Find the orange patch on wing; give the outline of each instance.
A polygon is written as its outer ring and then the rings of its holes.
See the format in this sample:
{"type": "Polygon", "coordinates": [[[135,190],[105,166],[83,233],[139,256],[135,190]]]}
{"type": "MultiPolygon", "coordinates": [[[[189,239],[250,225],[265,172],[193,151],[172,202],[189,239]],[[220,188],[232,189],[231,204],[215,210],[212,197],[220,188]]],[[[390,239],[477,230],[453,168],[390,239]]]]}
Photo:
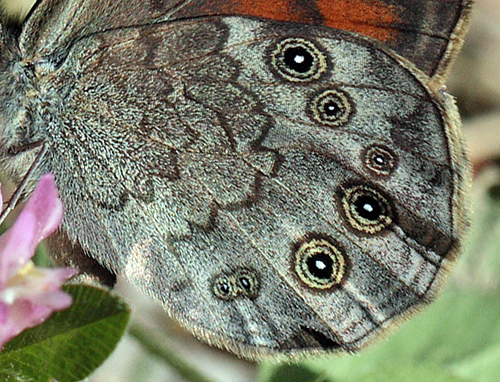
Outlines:
{"type": "Polygon", "coordinates": [[[191,16],[202,15],[231,15],[252,16],[270,19],[278,21],[285,21],[319,25],[356,32],[383,41],[394,40],[397,36],[398,32],[395,26],[401,22],[400,15],[396,7],[387,4],[382,0],[255,0],[207,0],[201,7],[190,10],[191,16]]]}
{"type": "Polygon", "coordinates": [[[324,19],[323,24],[329,27],[356,32],[385,42],[396,38],[398,33],[394,26],[401,22],[400,15],[397,9],[393,6],[377,0],[317,0],[316,5],[324,19]]]}
{"type": "Polygon", "coordinates": [[[237,1],[231,0],[218,0],[208,2],[200,13],[205,14],[253,16],[281,21],[293,21],[300,22],[300,15],[294,14],[290,2],[286,0],[241,0],[237,1]]]}
{"type": "Polygon", "coordinates": [[[234,3],[232,10],[238,14],[247,15],[265,18],[282,21],[299,21],[300,19],[298,16],[294,15],[290,7],[290,2],[285,0],[277,0],[273,1],[267,0],[252,0],[248,1],[239,1],[234,3]]]}

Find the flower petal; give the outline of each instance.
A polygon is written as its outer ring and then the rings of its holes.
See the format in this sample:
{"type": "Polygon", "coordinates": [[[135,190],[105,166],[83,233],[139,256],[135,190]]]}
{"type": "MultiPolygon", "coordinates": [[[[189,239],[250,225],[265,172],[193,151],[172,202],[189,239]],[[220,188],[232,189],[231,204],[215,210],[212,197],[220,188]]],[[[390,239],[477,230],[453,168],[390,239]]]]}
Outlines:
{"type": "Polygon", "coordinates": [[[38,244],[45,238],[56,230],[62,219],[62,204],[59,198],[53,175],[47,173],[41,179],[35,191],[13,225],[5,234],[0,237],[0,349],[7,342],[27,328],[35,326],[43,322],[55,311],[67,308],[72,302],[71,296],[65,292],[61,290],[61,283],[78,272],[74,269],[66,268],[36,268],[30,260],[34,253],[38,244]]]}
{"type": "Polygon", "coordinates": [[[59,198],[58,193],[53,174],[48,173],[42,176],[35,191],[27,203],[21,215],[24,213],[35,213],[37,224],[35,234],[36,246],[44,239],[55,231],[61,222],[62,218],[63,208],[61,200],[59,198]]]}
{"type": "Polygon", "coordinates": [[[18,217],[14,224],[0,239],[0,288],[5,287],[8,278],[11,277],[31,259],[35,252],[36,248],[41,241],[56,230],[62,219],[62,203],[59,198],[53,174],[45,174],[41,179],[35,191],[18,217]]]}
{"type": "Polygon", "coordinates": [[[28,328],[36,326],[44,322],[55,311],[63,310],[71,305],[72,299],[70,295],[61,290],[58,290],[40,294],[34,298],[16,299],[13,304],[6,304],[0,300],[0,350],[4,344],[28,328]]]}
{"type": "Polygon", "coordinates": [[[25,277],[15,277],[9,281],[9,289],[14,295],[14,299],[30,299],[42,303],[43,299],[47,299],[50,294],[59,292],[62,283],[67,279],[77,274],[77,270],[72,268],[33,268],[25,277]]]}
{"type": "Polygon", "coordinates": [[[31,213],[26,213],[19,216],[12,227],[3,234],[0,238],[0,289],[5,288],[8,279],[18,272],[18,270],[27,264],[37,248],[33,246],[36,223],[36,217],[31,213]]]}

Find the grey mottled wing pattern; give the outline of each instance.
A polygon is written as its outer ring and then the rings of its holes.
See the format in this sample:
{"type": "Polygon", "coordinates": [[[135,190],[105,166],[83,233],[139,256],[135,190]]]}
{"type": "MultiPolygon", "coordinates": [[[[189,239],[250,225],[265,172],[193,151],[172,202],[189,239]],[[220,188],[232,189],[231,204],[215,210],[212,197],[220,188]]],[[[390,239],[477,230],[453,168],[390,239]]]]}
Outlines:
{"type": "Polygon", "coordinates": [[[292,353],[304,350],[356,350],[391,320],[411,311],[431,297],[443,266],[458,251],[464,218],[460,209],[466,177],[455,108],[447,95],[427,88],[425,75],[415,71],[381,47],[349,34],[321,28],[238,17],[216,17],[105,32],[76,42],[56,72],[41,85],[44,93],[57,112],[45,139],[51,144],[42,170],[55,172],[66,211],[63,229],[100,263],[121,274],[161,301],[169,312],[200,337],[249,357],[278,352],[292,353]],[[281,67],[279,51],[287,44],[309,48],[320,68],[313,78],[295,80],[281,67]],[[322,279],[321,266],[337,266],[336,278],[327,289],[298,265],[303,257],[318,252],[328,258],[312,264],[322,279]],[[375,224],[359,218],[356,200],[379,200],[382,218],[375,224]]]}
{"type": "Polygon", "coordinates": [[[74,42],[100,32],[139,25],[144,25],[161,21],[168,19],[171,14],[187,3],[187,0],[165,0],[157,1],[129,0],[125,3],[121,1],[107,0],[38,0],[32,9],[25,23],[20,39],[20,48],[23,53],[28,53],[36,52],[36,58],[48,58],[52,60],[63,59],[66,51],[74,42]]]}

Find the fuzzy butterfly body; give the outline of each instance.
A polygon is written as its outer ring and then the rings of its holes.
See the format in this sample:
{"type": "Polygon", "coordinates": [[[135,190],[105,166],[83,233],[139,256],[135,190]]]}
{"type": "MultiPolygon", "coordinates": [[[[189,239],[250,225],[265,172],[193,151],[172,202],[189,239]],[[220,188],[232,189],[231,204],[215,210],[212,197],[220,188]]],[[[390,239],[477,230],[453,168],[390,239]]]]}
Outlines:
{"type": "Polygon", "coordinates": [[[59,261],[79,266],[82,272],[109,284],[118,273],[163,303],[167,311],[200,338],[246,357],[328,351],[355,351],[390,324],[430,300],[445,269],[458,254],[467,220],[465,195],[470,176],[457,111],[451,98],[441,87],[449,64],[459,47],[470,3],[463,1],[438,2],[316,1],[306,6],[294,1],[257,2],[163,1],[110,2],[47,0],[38,3],[19,31],[3,22],[0,58],[2,168],[19,182],[43,146],[45,150],[27,187],[28,193],[42,173],[54,172],[65,208],[62,232],[49,243],[59,261]]]}

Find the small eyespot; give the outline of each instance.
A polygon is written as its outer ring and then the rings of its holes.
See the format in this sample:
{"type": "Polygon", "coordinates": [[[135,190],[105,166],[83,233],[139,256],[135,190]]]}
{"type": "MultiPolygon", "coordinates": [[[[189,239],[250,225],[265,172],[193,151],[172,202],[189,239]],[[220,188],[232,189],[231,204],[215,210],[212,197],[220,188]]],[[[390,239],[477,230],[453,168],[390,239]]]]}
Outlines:
{"type": "Polygon", "coordinates": [[[232,300],[236,298],[238,293],[237,294],[237,289],[235,285],[233,280],[229,277],[225,275],[220,275],[215,278],[213,285],[213,291],[214,295],[223,300],[232,300]]]}
{"type": "Polygon", "coordinates": [[[345,124],[349,120],[352,110],[351,102],[346,94],[338,90],[331,89],[322,92],[314,98],[311,104],[312,113],[315,120],[322,124],[335,127],[345,124]]]}
{"type": "Polygon", "coordinates": [[[325,55],[317,48],[315,44],[307,40],[299,38],[288,38],[279,42],[272,55],[272,65],[278,72],[282,76],[286,79],[292,82],[305,82],[318,79],[327,70],[327,63],[325,55]]]}
{"type": "Polygon", "coordinates": [[[364,162],[367,168],[371,171],[378,175],[388,176],[394,169],[396,165],[396,160],[394,154],[387,148],[379,146],[372,146],[367,149],[363,155],[364,162]]]}
{"type": "Polygon", "coordinates": [[[250,298],[254,298],[258,296],[259,289],[260,285],[259,284],[259,280],[255,272],[250,270],[243,270],[236,273],[235,276],[237,288],[239,293],[245,296],[250,298]]]}
{"type": "Polygon", "coordinates": [[[259,277],[252,269],[240,269],[228,274],[222,274],[215,277],[212,287],[214,295],[223,300],[233,300],[240,297],[245,297],[253,299],[257,297],[260,287],[259,277]]]}
{"type": "Polygon", "coordinates": [[[356,186],[347,190],[342,200],[344,211],[350,224],[356,229],[365,233],[374,234],[381,231],[387,227],[392,223],[392,211],[387,199],[377,191],[365,186],[356,186]]]}
{"type": "Polygon", "coordinates": [[[326,240],[322,239],[313,239],[301,245],[296,254],[295,270],[302,281],[311,288],[320,289],[328,289],[336,285],[340,284],[345,274],[346,263],[343,255],[336,247],[326,240]]]}

